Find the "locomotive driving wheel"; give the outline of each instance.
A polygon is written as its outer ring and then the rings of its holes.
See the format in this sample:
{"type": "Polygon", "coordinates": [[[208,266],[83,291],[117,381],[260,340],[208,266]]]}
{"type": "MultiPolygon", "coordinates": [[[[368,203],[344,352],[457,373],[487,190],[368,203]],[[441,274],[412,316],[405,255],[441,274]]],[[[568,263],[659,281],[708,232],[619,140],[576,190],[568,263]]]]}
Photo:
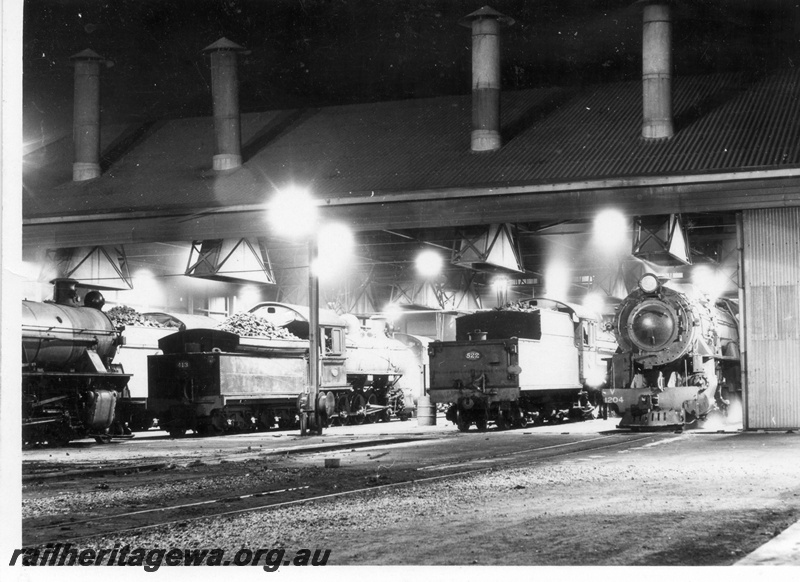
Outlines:
{"type": "Polygon", "coordinates": [[[341,426],[345,426],[348,422],[351,404],[348,394],[342,394],[337,398],[336,403],[336,407],[335,412],[341,426]]]}
{"type": "Polygon", "coordinates": [[[366,401],[364,422],[368,424],[376,421],[376,417],[374,413],[372,414],[369,413],[370,408],[377,407],[377,397],[375,393],[371,390],[365,394],[366,401]]]}
{"type": "Polygon", "coordinates": [[[498,430],[505,430],[509,428],[509,423],[505,416],[504,411],[498,409],[497,413],[495,423],[498,430]]]}
{"type": "Polygon", "coordinates": [[[350,405],[350,413],[349,417],[351,421],[351,424],[355,424],[359,425],[365,423],[367,401],[364,394],[360,392],[356,392],[352,394],[350,405]]]}

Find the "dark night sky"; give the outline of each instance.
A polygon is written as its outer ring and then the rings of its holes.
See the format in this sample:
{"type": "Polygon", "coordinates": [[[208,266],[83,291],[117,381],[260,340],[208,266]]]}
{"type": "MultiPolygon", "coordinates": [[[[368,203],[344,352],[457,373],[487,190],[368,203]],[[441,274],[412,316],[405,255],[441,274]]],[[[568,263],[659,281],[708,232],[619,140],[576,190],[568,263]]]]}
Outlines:
{"type": "MultiPolygon", "coordinates": [[[[37,141],[72,131],[72,73],[68,57],[88,47],[115,63],[103,71],[101,84],[102,122],[139,121],[153,118],[211,115],[209,64],[201,50],[223,35],[252,51],[239,60],[242,111],[469,93],[470,87],[470,31],[458,25],[458,20],[488,2],[484,0],[27,0],[24,5],[23,58],[24,138],[37,141]]],[[[503,87],[511,90],[542,85],[571,85],[630,79],[640,75],[641,16],[630,0],[496,0],[487,4],[517,20],[503,35],[503,87]]],[[[673,33],[675,75],[730,70],[784,68],[800,64],[800,2],[784,0],[683,1],[673,33]]]]}

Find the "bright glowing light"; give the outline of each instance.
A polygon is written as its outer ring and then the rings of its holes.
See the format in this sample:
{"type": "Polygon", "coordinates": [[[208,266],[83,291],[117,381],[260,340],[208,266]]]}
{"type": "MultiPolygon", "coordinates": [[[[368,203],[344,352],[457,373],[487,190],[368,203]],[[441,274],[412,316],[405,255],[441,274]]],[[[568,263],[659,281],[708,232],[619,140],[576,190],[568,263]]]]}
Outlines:
{"type": "Polygon", "coordinates": [[[498,277],[493,280],[492,285],[496,292],[503,292],[507,291],[509,284],[509,280],[505,277],[498,277]]]}
{"type": "Polygon", "coordinates": [[[698,265],[693,268],[691,276],[692,284],[713,299],[720,297],[723,293],[727,284],[726,276],[707,265],[698,265]]]}
{"type": "Polygon", "coordinates": [[[415,263],[417,271],[420,275],[426,278],[432,278],[436,276],[441,272],[443,265],[443,260],[441,255],[431,250],[422,250],[416,258],[415,263]]]}
{"type": "Polygon", "coordinates": [[[545,294],[547,298],[561,300],[566,300],[568,294],[570,283],[570,272],[565,264],[558,262],[553,262],[546,268],[544,277],[546,290],[545,294]]]}
{"type": "Polygon", "coordinates": [[[323,226],[318,235],[318,257],[312,268],[315,274],[321,279],[332,280],[345,274],[351,262],[354,246],[354,238],[350,229],[345,225],[338,223],[333,223],[323,226]]]}
{"type": "Polygon", "coordinates": [[[400,318],[402,314],[402,310],[395,304],[389,304],[384,308],[383,312],[386,318],[390,322],[395,322],[400,318]]]}
{"type": "Polygon", "coordinates": [[[628,225],[625,217],[620,211],[608,209],[600,212],[596,217],[594,223],[594,231],[595,237],[602,250],[613,251],[618,250],[626,245],[628,241],[628,225]]]}
{"type": "Polygon", "coordinates": [[[145,269],[140,269],[132,274],[133,290],[124,293],[127,295],[132,295],[132,302],[142,306],[142,308],[158,307],[164,303],[164,295],[162,286],[152,271],[145,269]]]}
{"type": "Polygon", "coordinates": [[[646,293],[655,293],[659,289],[660,285],[658,278],[655,274],[651,273],[647,273],[640,278],[639,283],[640,289],[646,293]]]}
{"type": "Polygon", "coordinates": [[[597,292],[590,292],[585,295],[582,305],[588,310],[598,315],[602,314],[605,307],[605,299],[603,295],[597,292]]]}
{"type": "Polygon", "coordinates": [[[587,372],[585,380],[588,386],[596,388],[601,386],[606,382],[607,374],[605,370],[600,368],[592,368],[587,372]]]}
{"type": "Polygon", "coordinates": [[[136,279],[145,280],[154,280],[155,276],[151,270],[145,269],[140,269],[133,273],[132,278],[136,279]]]}
{"type": "Polygon", "coordinates": [[[267,206],[269,220],[276,232],[283,235],[301,238],[310,235],[316,227],[318,212],[316,202],[307,189],[293,185],[278,191],[267,206]]]}

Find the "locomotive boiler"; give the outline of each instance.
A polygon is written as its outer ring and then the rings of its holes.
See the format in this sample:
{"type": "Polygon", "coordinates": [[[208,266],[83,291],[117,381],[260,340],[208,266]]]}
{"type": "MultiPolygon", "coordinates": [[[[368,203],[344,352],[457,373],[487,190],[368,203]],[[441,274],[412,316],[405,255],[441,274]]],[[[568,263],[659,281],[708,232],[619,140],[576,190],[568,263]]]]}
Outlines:
{"type": "Polygon", "coordinates": [[[114,436],[121,436],[126,431],[115,425],[115,411],[118,400],[125,391],[130,375],[122,373],[111,363],[122,340],[121,333],[101,310],[105,300],[99,292],[91,291],[86,294],[83,306],[78,301],[77,280],[63,279],[55,281],[54,303],[22,301],[22,436],[24,444],[64,444],[72,440],[93,437],[99,442],[107,442],[114,436]]]}
{"type": "Polygon", "coordinates": [[[501,430],[512,426],[523,427],[532,422],[553,422],[594,417],[601,403],[600,385],[605,381],[606,363],[602,360],[614,350],[603,343],[601,320],[577,306],[551,300],[533,299],[500,309],[473,313],[456,318],[456,341],[429,343],[430,377],[429,393],[432,404],[448,403],[447,417],[462,431],[467,431],[473,423],[483,431],[491,421],[501,430]]]}
{"type": "Polygon", "coordinates": [[[611,360],[609,385],[603,391],[605,406],[623,416],[618,427],[639,430],[702,425],[709,416],[719,413],[724,416],[731,410],[731,404],[740,404],[741,394],[738,316],[735,304],[723,299],[713,301],[690,286],[666,285],[655,274],[646,274],[640,280],[637,287],[617,307],[614,323],[614,331],[619,347],[611,360]]]}

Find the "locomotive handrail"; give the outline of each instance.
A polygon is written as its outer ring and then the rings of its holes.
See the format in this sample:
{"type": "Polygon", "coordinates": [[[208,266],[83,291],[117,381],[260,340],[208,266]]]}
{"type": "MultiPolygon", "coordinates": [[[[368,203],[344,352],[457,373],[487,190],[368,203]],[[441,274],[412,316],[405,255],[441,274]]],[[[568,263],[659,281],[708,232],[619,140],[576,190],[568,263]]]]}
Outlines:
{"type": "Polygon", "coordinates": [[[70,333],[76,332],[81,333],[91,333],[107,335],[115,335],[119,332],[115,330],[87,328],[76,328],[64,326],[52,326],[29,324],[22,324],[22,330],[34,330],[49,331],[53,330],[62,331],[70,333]]]}

